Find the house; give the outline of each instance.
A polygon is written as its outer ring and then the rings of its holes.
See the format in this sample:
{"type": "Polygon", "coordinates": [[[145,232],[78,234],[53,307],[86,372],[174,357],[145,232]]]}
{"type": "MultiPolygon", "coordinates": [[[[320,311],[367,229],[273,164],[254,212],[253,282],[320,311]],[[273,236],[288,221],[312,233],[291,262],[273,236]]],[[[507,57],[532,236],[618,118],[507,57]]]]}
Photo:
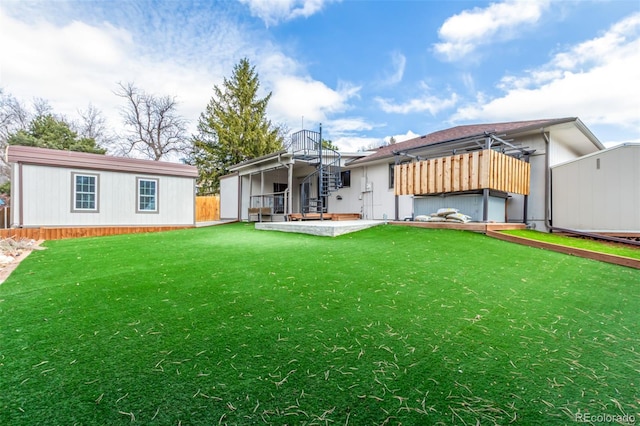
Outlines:
{"type": "Polygon", "coordinates": [[[602,233],[617,236],[640,235],[640,144],[627,143],[559,164],[551,167],[552,186],[553,226],[555,227],[594,233],[602,233]]]}
{"type": "Polygon", "coordinates": [[[116,157],[96,154],[20,146],[8,146],[5,159],[11,166],[12,197],[11,227],[56,227],[161,226],[195,226],[195,181],[198,172],[195,167],[182,164],[116,157]]]}
{"type": "Polygon", "coordinates": [[[346,217],[360,217],[360,204],[350,199],[350,188],[360,182],[353,182],[350,177],[351,171],[344,166],[351,160],[362,157],[365,153],[342,153],[320,146],[321,132],[303,130],[293,134],[289,146],[283,150],[234,165],[230,169],[231,173],[220,180],[220,215],[222,220],[260,221],[267,220],[283,221],[301,215],[320,218],[327,214],[340,214],[346,217]]]}
{"type": "Polygon", "coordinates": [[[228,219],[249,220],[285,220],[297,214],[313,217],[319,213],[359,214],[363,219],[400,220],[412,218],[419,214],[427,214],[444,206],[457,208],[477,221],[524,222],[536,229],[549,230],[551,218],[551,167],[605,149],[600,142],[577,117],[457,126],[384,147],[372,152],[338,153],[317,149],[321,133],[304,130],[293,135],[291,143],[286,150],[242,163],[231,168],[232,173],[221,181],[221,216],[228,219]]]}
{"type": "MultiPolygon", "coordinates": [[[[550,171],[552,166],[604,149],[603,145],[577,117],[467,125],[454,127],[381,148],[373,154],[353,161],[349,166],[355,169],[351,174],[366,177],[373,187],[382,189],[372,193],[372,218],[380,218],[384,216],[401,220],[406,217],[429,213],[435,208],[443,206],[458,208],[477,221],[497,221],[526,223],[533,228],[545,231],[549,229],[551,217],[550,188],[550,171]],[[496,190],[491,188],[446,190],[445,185],[427,194],[420,192],[397,194],[394,173],[397,164],[412,163],[439,158],[450,158],[453,166],[457,155],[490,150],[516,158],[529,164],[526,191],[496,190]]],[[[497,176],[500,164],[495,168],[488,170],[492,178],[497,176]]],[[[442,177],[445,181],[448,177],[443,169],[442,177]]],[[[514,176],[501,176],[505,180],[509,180],[514,176]]],[[[449,175],[455,176],[453,169],[449,175]]]]}

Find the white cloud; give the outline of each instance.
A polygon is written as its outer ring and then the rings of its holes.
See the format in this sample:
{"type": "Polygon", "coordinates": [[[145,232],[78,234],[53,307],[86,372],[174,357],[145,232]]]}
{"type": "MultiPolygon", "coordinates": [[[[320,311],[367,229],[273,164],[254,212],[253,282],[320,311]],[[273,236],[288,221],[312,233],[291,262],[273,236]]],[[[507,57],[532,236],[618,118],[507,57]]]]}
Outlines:
{"type": "MultiPolygon", "coordinates": [[[[125,103],[113,93],[119,82],[133,82],[141,89],[153,94],[177,96],[179,113],[189,120],[191,131],[195,131],[198,116],[204,109],[212,93],[211,88],[222,80],[223,73],[230,70],[238,51],[246,49],[246,44],[240,37],[243,31],[219,19],[215,21],[218,28],[205,31],[206,36],[221,42],[224,46],[202,38],[195,40],[201,52],[206,49],[206,54],[199,55],[182,43],[192,37],[180,31],[190,31],[191,26],[163,27],[163,37],[156,37],[153,27],[138,21],[137,9],[128,10],[127,27],[102,19],[94,19],[99,23],[92,23],[89,18],[83,20],[81,10],[75,16],[66,3],[60,2],[60,13],[48,3],[33,3],[27,15],[21,8],[23,3],[5,3],[0,9],[0,38],[4,41],[0,45],[2,85],[5,90],[27,103],[34,97],[47,99],[55,112],[74,119],[78,109],[86,108],[89,103],[102,111],[109,127],[121,133],[120,107],[125,103]],[[70,14],[76,18],[68,18],[63,14],[70,14]]],[[[185,20],[202,18],[186,16],[185,20]]],[[[181,19],[176,14],[172,19],[181,19]]]]}
{"type": "Polygon", "coordinates": [[[408,130],[405,134],[401,134],[389,136],[385,137],[384,140],[388,143],[391,139],[391,137],[393,137],[396,143],[402,142],[411,139],[418,137],[419,135],[410,130],[408,130]]]}
{"type": "Polygon", "coordinates": [[[395,103],[387,99],[376,97],[375,100],[383,111],[388,113],[407,114],[421,112],[429,112],[432,116],[441,111],[455,106],[458,100],[458,96],[453,92],[446,98],[436,96],[431,94],[428,86],[424,82],[421,85],[424,93],[422,96],[400,103],[395,103]]]}
{"type": "Polygon", "coordinates": [[[588,124],[614,125],[640,132],[640,46],[640,13],[636,13],[617,23],[600,36],[577,45],[555,55],[548,63],[521,76],[506,75],[498,86],[505,91],[503,96],[465,106],[454,115],[454,120],[514,120],[531,118],[577,116],[588,124]]]}
{"type": "Polygon", "coordinates": [[[544,10],[549,4],[549,0],[531,0],[527,1],[509,0],[501,3],[493,3],[485,8],[477,7],[471,10],[466,10],[447,19],[438,31],[439,37],[442,41],[433,45],[434,51],[446,61],[456,61],[472,53],[480,46],[517,37],[522,31],[522,26],[535,24],[540,18],[544,10]]]}
{"type": "Polygon", "coordinates": [[[374,147],[379,147],[384,145],[384,141],[379,138],[356,136],[343,136],[331,140],[335,145],[339,147],[340,151],[347,152],[356,152],[365,150],[370,149],[374,147]]]}
{"type": "Polygon", "coordinates": [[[325,4],[333,0],[238,0],[243,4],[248,5],[252,15],[257,17],[263,20],[267,26],[277,25],[278,23],[295,19],[301,17],[306,18],[322,10],[325,4]]]}
{"type": "Polygon", "coordinates": [[[376,127],[380,127],[367,122],[364,118],[358,117],[353,117],[349,118],[336,119],[332,120],[327,124],[327,129],[333,134],[342,134],[363,131],[368,131],[373,129],[376,127]]]}
{"type": "Polygon", "coordinates": [[[391,61],[392,71],[384,78],[383,85],[394,85],[401,82],[403,78],[406,65],[406,56],[399,51],[395,51],[391,53],[391,61]]]}
{"type": "Polygon", "coordinates": [[[348,100],[357,95],[361,88],[347,83],[340,83],[337,89],[333,89],[327,86],[322,82],[304,76],[286,75],[275,78],[271,77],[273,94],[270,103],[270,111],[282,121],[298,123],[303,116],[305,121],[318,122],[326,121],[328,114],[342,112],[348,109],[348,100]]]}
{"type": "Polygon", "coordinates": [[[30,8],[29,13],[0,6],[0,37],[1,83],[4,90],[27,103],[35,96],[48,100],[56,113],[77,117],[77,111],[90,103],[103,112],[109,127],[122,133],[120,109],[125,103],[113,93],[119,82],[132,82],[147,93],[176,96],[180,114],[189,121],[189,132],[195,132],[198,118],[213,95],[213,85],[220,86],[224,77],[230,77],[234,65],[243,57],[249,58],[259,75],[262,95],[273,92],[269,107],[269,119],[297,128],[303,115],[310,121],[325,121],[329,115],[347,110],[350,99],[358,95],[360,88],[343,81],[334,89],[310,77],[301,63],[286,55],[263,34],[256,34],[222,15],[206,16],[200,11],[186,12],[171,9],[174,3],[161,4],[150,18],[145,9],[118,10],[120,20],[109,15],[83,19],[80,11],[76,15],[67,7],[61,17],[47,2],[39,6],[30,8]],[[157,28],[146,24],[145,18],[164,23],[157,28]],[[76,17],[72,21],[67,15],[76,17]]]}
{"type": "MultiPolygon", "coordinates": [[[[333,143],[339,147],[341,151],[350,152],[354,152],[371,149],[376,149],[382,146],[388,145],[392,136],[397,143],[420,136],[410,130],[404,134],[400,134],[391,136],[387,136],[383,138],[365,137],[354,135],[345,135],[332,139],[333,143]]],[[[371,126],[371,130],[374,127],[380,127],[378,126],[371,126]]],[[[362,130],[370,130],[369,128],[362,130]]]]}

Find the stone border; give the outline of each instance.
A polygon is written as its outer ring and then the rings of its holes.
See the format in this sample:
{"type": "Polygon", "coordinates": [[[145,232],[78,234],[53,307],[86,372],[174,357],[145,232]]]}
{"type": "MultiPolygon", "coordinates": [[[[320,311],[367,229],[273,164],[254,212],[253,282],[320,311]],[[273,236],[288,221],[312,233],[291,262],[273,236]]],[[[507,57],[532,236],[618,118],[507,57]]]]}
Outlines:
{"type": "MultiPolygon", "coordinates": [[[[15,260],[0,269],[0,285],[2,285],[11,274],[25,258],[29,256],[33,250],[33,249],[29,250],[26,250],[20,254],[20,256],[15,257],[15,260]]],[[[40,247],[41,243],[45,240],[39,240],[35,243],[34,248],[40,247]]]]}

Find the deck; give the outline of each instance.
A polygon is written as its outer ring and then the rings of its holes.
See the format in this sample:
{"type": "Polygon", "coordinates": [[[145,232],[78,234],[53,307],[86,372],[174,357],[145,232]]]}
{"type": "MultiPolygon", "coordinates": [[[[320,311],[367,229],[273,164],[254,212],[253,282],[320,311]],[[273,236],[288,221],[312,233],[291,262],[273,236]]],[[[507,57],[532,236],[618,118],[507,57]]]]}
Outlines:
{"type": "MultiPolygon", "coordinates": [[[[339,221],[349,221],[358,220],[362,217],[360,213],[325,213],[322,215],[322,219],[326,220],[339,221]]],[[[321,219],[320,213],[307,213],[303,215],[302,213],[293,213],[288,216],[290,221],[304,221],[319,220],[321,219]]]]}

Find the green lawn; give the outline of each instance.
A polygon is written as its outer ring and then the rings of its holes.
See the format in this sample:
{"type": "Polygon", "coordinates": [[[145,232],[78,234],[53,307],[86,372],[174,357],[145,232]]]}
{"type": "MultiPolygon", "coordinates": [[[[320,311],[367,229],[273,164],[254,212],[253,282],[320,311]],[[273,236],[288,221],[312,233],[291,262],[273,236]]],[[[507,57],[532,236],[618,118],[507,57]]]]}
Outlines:
{"type": "Polygon", "coordinates": [[[509,230],[507,231],[502,231],[503,233],[541,241],[556,244],[600,252],[610,254],[638,259],[640,259],[640,247],[593,240],[548,233],[530,230],[509,230]]]}
{"type": "Polygon", "coordinates": [[[0,425],[254,424],[329,424],[346,425],[405,424],[569,424],[577,413],[640,416],[640,271],[508,243],[469,232],[381,226],[335,238],[254,230],[252,225],[237,224],[180,231],[46,242],[47,250],[33,252],[0,288],[0,425]]]}

